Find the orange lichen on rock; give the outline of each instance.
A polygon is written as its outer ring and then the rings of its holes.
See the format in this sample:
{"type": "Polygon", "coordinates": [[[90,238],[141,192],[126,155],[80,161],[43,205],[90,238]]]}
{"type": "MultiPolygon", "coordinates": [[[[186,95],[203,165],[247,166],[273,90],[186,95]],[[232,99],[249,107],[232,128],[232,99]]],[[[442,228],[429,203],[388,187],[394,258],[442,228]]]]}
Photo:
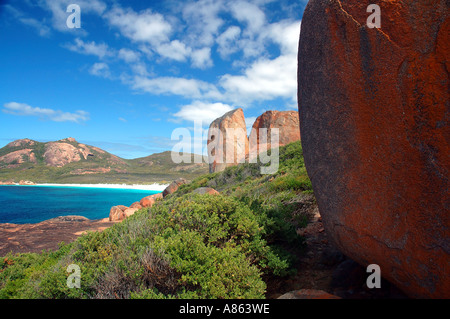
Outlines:
{"type": "Polygon", "coordinates": [[[299,118],[297,111],[265,111],[262,115],[258,116],[253,125],[249,137],[249,157],[250,159],[258,157],[259,151],[263,150],[264,151],[271,149],[273,147],[283,146],[296,141],[300,140],[299,118]],[[272,130],[277,128],[278,132],[277,136],[274,140],[277,145],[272,145],[272,130]],[[262,138],[261,134],[264,135],[262,138]]]}
{"type": "Polygon", "coordinates": [[[448,187],[450,165],[449,88],[450,28],[448,4],[445,0],[423,1],[381,1],[381,29],[366,27],[368,0],[329,1],[311,0],[303,16],[299,48],[298,90],[301,134],[305,161],[326,229],[341,250],[351,258],[364,265],[375,263],[380,265],[383,276],[413,297],[450,297],[450,246],[448,238],[450,201],[448,187]]]}

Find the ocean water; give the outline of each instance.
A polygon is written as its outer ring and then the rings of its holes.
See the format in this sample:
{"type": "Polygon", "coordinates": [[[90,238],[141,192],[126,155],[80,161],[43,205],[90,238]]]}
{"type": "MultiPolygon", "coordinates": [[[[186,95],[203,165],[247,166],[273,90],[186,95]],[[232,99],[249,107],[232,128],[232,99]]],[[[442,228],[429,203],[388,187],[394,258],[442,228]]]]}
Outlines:
{"type": "Polygon", "coordinates": [[[42,221],[60,216],[75,215],[83,216],[90,219],[98,219],[109,217],[109,212],[111,207],[117,205],[123,205],[128,206],[146,196],[161,192],[159,191],[130,189],[73,187],[41,186],[2,186],[0,188],[0,223],[14,223],[18,224],[29,223],[37,223],[42,221]]]}

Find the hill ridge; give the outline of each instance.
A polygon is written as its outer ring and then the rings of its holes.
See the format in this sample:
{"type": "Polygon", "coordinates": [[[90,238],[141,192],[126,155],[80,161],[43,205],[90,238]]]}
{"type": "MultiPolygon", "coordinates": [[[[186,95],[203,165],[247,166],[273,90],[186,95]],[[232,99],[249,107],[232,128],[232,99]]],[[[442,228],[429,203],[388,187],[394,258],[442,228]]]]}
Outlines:
{"type": "Polygon", "coordinates": [[[56,141],[40,142],[27,138],[15,140],[0,149],[0,181],[9,180],[30,180],[34,182],[73,183],[146,183],[163,182],[180,177],[194,178],[205,173],[207,169],[205,163],[189,164],[183,163],[177,164],[172,162],[170,150],[134,159],[125,159],[97,147],[78,142],[74,137],[68,137],[56,141]]]}

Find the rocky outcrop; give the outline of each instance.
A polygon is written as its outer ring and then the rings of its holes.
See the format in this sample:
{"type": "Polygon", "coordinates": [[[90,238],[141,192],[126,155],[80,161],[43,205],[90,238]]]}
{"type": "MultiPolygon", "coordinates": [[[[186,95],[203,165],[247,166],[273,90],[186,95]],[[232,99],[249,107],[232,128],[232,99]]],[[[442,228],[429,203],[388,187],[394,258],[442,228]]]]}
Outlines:
{"type": "Polygon", "coordinates": [[[110,209],[109,220],[110,221],[121,221],[128,217],[132,215],[137,211],[140,209],[136,207],[129,207],[122,205],[116,205],[118,206],[114,206],[110,209]]]}
{"type": "Polygon", "coordinates": [[[152,207],[156,200],[163,198],[163,194],[162,193],[159,193],[151,195],[145,197],[140,200],[139,205],[144,208],[148,207],[152,207]]]}
{"type": "Polygon", "coordinates": [[[271,142],[273,129],[278,129],[278,137],[274,137],[274,141],[278,141],[278,145],[274,145],[273,147],[283,146],[296,141],[300,140],[299,116],[297,111],[267,111],[258,117],[253,124],[249,137],[249,160],[256,158],[260,150],[266,151],[272,148],[271,142]]]}
{"type": "Polygon", "coordinates": [[[381,29],[371,28],[365,25],[369,14],[366,10],[371,1],[365,0],[332,1],[310,0],[304,13],[299,46],[298,89],[300,124],[305,164],[310,177],[326,230],[341,251],[361,265],[379,264],[382,275],[412,297],[450,298],[449,268],[450,256],[448,233],[450,226],[448,178],[450,169],[449,144],[450,128],[448,123],[449,107],[449,79],[450,25],[448,0],[416,1],[410,0],[378,2],[381,8],[381,29]]]}
{"type": "Polygon", "coordinates": [[[33,224],[22,224],[0,223],[0,256],[5,256],[9,253],[30,253],[28,252],[40,253],[44,250],[57,250],[61,242],[69,243],[75,240],[80,236],[90,231],[103,231],[115,223],[104,219],[100,220],[90,220],[81,216],[63,216],[33,224]]]}
{"type": "Polygon", "coordinates": [[[170,185],[166,187],[162,193],[162,196],[165,197],[168,195],[169,195],[176,191],[179,187],[180,186],[187,183],[188,182],[187,180],[183,178],[179,178],[171,183],[170,185]]]}
{"type": "Polygon", "coordinates": [[[36,163],[36,157],[32,149],[21,149],[23,150],[19,150],[12,152],[0,157],[0,162],[2,162],[8,164],[21,164],[27,162],[36,163]]]}
{"type": "Polygon", "coordinates": [[[75,138],[71,137],[67,137],[69,138],[62,139],[61,142],[76,143],[78,143],[75,138]]]}
{"type": "Polygon", "coordinates": [[[32,140],[28,139],[20,139],[9,143],[8,145],[7,143],[7,147],[21,147],[32,146],[36,144],[36,142],[32,140]]]}
{"type": "Polygon", "coordinates": [[[76,147],[70,144],[66,143],[54,142],[46,144],[44,156],[45,161],[48,166],[58,167],[62,167],[69,163],[73,162],[77,162],[81,160],[80,152],[78,151],[76,147]]]}
{"type": "Polygon", "coordinates": [[[123,205],[119,205],[111,207],[109,217],[109,221],[120,221],[126,218],[125,210],[129,208],[128,207],[123,205]]]}
{"type": "Polygon", "coordinates": [[[109,217],[109,221],[121,221],[132,215],[139,210],[143,208],[148,208],[152,207],[156,200],[163,198],[162,192],[156,194],[150,195],[143,198],[138,202],[134,203],[129,207],[123,205],[119,205],[111,207],[109,217]]]}
{"type": "Polygon", "coordinates": [[[31,181],[25,180],[20,180],[19,183],[19,185],[35,185],[35,183],[31,181]]]}
{"type": "Polygon", "coordinates": [[[209,158],[209,169],[210,173],[222,171],[227,167],[245,162],[245,159],[248,154],[248,141],[247,132],[244,114],[242,109],[238,108],[225,114],[212,122],[209,128],[207,145],[209,158]]]}
{"type": "Polygon", "coordinates": [[[194,190],[193,193],[200,194],[204,195],[202,194],[218,195],[219,193],[218,191],[213,188],[209,187],[201,187],[194,190]]]}
{"type": "Polygon", "coordinates": [[[249,137],[247,137],[247,132],[244,114],[241,108],[229,112],[212,122],[209,128],[208,135],[208,156],[210,173],[223,171],[227,167],[246,162],[254,162],[261,152],[265,152],[271,148],[285,145],[300,140],[299,118],[297,111],[267,111],[258,117],[253,124],[249,137]],[[279,145],[272,145],[272,136],[274,142],[276,141],[279,145]]]}
{"type": "Polygon", "coordinates": [[[0,185],[15,185],[15,184],[14,180],[8,180],[4,181],[0,181],[0,185]]]}
{"type": "Polygon", "coordinates": [[[126,218],[132,215],[139,210],[138,208],[134,208],[128,207],[130,208],[126,208],[123,212],[125,216],[124,218],[126,218]]]}
{"type": "Polygon", "coordinates": [[[41,143],[26,139],[17,140],[8,144],[1,149],[4,155],[0,157],[0,163],[3,167],[12,168],[20,167],[23,164],[37,164],[43,162],[48,166],[60,168],[70,163],[77,162],[82,160],[91,162],[86,167],[74,170],[70,173],[75,175],[98,174],[108,173],[113,169],[108,166],[115,166],[114,170],[119,173],[127,173],[126,167],[127,163],[115,155],[109,154],[98,148],[79,143],[73,138],[66,138],[55,142],[41,143]],[[90,167],[93,165],[105,165],[105,161],[109,165],[105,167],[90,167]]]}
{"type": "Polygon", "coordinates": [[[136,208],[140,209],[142,208],[142,204],[141,206],[140,202],[135,202],[129,207],[132,208],[136,208]]]}

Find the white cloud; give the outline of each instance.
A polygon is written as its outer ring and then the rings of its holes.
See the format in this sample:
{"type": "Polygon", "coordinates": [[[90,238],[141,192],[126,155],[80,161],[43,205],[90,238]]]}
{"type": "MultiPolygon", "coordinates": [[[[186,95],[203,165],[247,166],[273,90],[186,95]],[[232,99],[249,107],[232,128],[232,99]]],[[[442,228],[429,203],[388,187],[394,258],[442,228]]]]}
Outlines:
{"type": "Polygon", "coordinates": [[[179,62],[183,62],[186,61],[187,57],[191,54],[192,50],[183,43],[178,40],[174,40],[172,41],[167,43],[163,43],[159,44],[156,48],[156,51],[163,57],[175,60],[179,62]]]}
{"type": "Polygon", "coordinates": [[[150,73],[148,72],[146,64],[143,62],[138,62],[131,64],[131,69],[134,75],[137,76],[142,77],[146,77],[150,75],[150,73]]]}
{"type": "Polygon", "coordinates": [[[45,25],[42,21],[39,21],[33,18],[20,18],[19,21],[27,25],[32,27],[38,32],[40,36],[47,37],[50,35],[51,31],[49,27],[45,25]]]}
{"type": "Polygon", "coordinates": [[[284,98],[295,98],[297,89],[296,60],[295,56],[285,55],[287,56],[281,56],[273,60],[261,59],[254,63],[246,70],[244,75],[233,75],[227,74],[223,76],[220,81],[220,85],[226,90],[225,94],[230,100],[235,102],[244,101],[248,103],[253,101],[268,100],[274,99],[279,97],[284,98]]]}
{"type": "Polygon", "coordinates": [[[241,37],[236,42],[236,44],[243,53],[245,58],[251,58],[263,55],[265,50],[264,45],[264,39],[261,35],[267,26],[267,22],[265,14],[256,4],[245,1],[233,1],[230,6],[231,13],[235,19],[245,26],[241,33],[241,37]]]}
{"type": "Polygon", "coordinates": [[[131,9],[126,10],[116,6],[115,8],[106,13],[105,17],[113,27],[117,27],[124,36],[136,42],[143,42],[156,45],[169,41],[169,36],[172,32],[172,28],[169,22],[165,20],[164,16],[158,13],[154,13],[150,10],[147,10],[137,13],[131,9]]]}
{"type": "Polygon", "coordinates": [[[268,25],[265,30],[261,33],[261,37],[271,40],[279,45],[281,53],[278,57],[271,59],[264,57],[259,58],[245,68],[243,74],[239,75],[226,74],[221,77],[219,84],[225,91],[224,95],[231,101],[237,103],[250,103],[254,101],[271,100],[277,98],[286,98],[296,102],[297,84],[297,52],[300,27],[299,21],[289,22],[285,21],[281,23],[268,25]]]}
{"type": "Polygon", "coordinates": [[[109,66],[105,63],[99,62],[101,63],[96,63],[90,68],[89,73],[91,73],[93,75],[106,78],[110,78],[111,75],[110,72],[109,66]]]}
{"type": "Polygon", "coordinates": [[[201,49],[193,51],[191,55],[192,67],[201,69],[205,69],[213,66],[213,62],[211,58],[211,49],[208,47],[206,47],[201,49]]]}
{"type": "MultiPolygon", "coordinates": [[[[152,57],[156,52],[161,58],[172,60],[179,62],[185,62],[191,57],[193,67],[200,68],[205,68],[211,66],[212,62],[207,50],[203,48],[198,50],[190,46],[178,39],[171,40],[171,36],[175,29],[169,21],[172,21],[171,17],[152,12],[151,10],[147,10],[136,12],[131,9],[125,9],[116,7],[105,15],[107,20],[111,26],[118,28],[121,34],[133,41],[140,44],[140,50],[146,54],[148,58],[152,57]]],[[[119,57],[126,59],[130,62],[137,57],[131,56],[129,51],[119,51],[119,57]]],[[[183,40],[189,37],[189,33],[187,36],[183,36],[183,40]]],[[[197,19],[196,23],[199,23],[197,19]]]]}
{"type": "Polygon", "coordinates": [[[126,48],[121,48],[118,53],[118,57],[128,63],[132,63],[138,61],[140,58],[140,53],[126,48]]]}
{"type": "Polygon", "coordinates": [[[211,0],[201,0],[197,1],[192,1],[185,4],[182,10],[182,14],[187,27],[186,38],[191,47],[202,47],[206,46],[210,47],[213,45],[220,28],[224,23],[223,19],[219,17],[219,14],[226,8],[223,1],[211,0]]]}
{"type": "Polygon", "coordinates": [[[179,112],[174,114],[175,117],[181,119],[194,122],[196,121],[203,124],[200,126],[209,126],[211,122],[220,117],[229,111],[233,110],[233,107],[229,105],[221,103],[208,103],[197,100],[190,104],[182,106],[179,112]]]}
{"type": "Polygon", "coordinates": [[[139,76],[133,77],[132,84],[132,88],[154,94],[177,95],[187,98],[199,99],[200,98],[212,98],[220,96],[219,92],[213,84],[195,79],[189,79],[173,77],[162,77],[150,78],[139,76]]]}
{"type": "Polygon", "coordinates": [[[94,55],[100,58],[101,59],[105,57],[105,56],[109,56],[112,55],[112,50],[104,43],[97,44],[95,41],[88,42],[84,42],[84,41],[78,38],[76,38],[74,44],[66,44],[65,47],[70,50],[79,53],[87,55],[94,55]]]}
{"type": "Polygon", "coordinates": [[[237,26],[230,26],[228,29],[219,36],[218,37],[216,41],[218,45],[218,51],[223,59],[224,58],[225,58],[231,54],[237,52],[239,49],[237,45],[236,45],[241,33],[241,29],[237,26]]]}
{"type": "Polygon", "coordinates": [[[282,54],[297,54],[300,29],[301,21],[296,21],[286,20],[271,24],[265,29],[264,36],[268,38],[275,43],[279,45],[282,54]]]}
{"type": "Polygon", "coordinates": [[[73,122],[78,123],[83,122],[89,120],[89,113],[85,111],[79,110],[72,113],[63,111],[46,108],[33,107],[29,105],[22,103],[12,102],[4,104],[3,112],[8,114],[20,116],[34,116],[53,121],[58,122],[73,122]]]}
{"type": "Polygon", "coordinates": [[[252,3],[245,1],[236,1],[231,3],[230,7],[232,15],[240,22],[246,24],[247,26],[245,33],[252,35],[259,33],[261,29],[266,23],[266,18],[264,12],[256,5],[252,3]]]}

